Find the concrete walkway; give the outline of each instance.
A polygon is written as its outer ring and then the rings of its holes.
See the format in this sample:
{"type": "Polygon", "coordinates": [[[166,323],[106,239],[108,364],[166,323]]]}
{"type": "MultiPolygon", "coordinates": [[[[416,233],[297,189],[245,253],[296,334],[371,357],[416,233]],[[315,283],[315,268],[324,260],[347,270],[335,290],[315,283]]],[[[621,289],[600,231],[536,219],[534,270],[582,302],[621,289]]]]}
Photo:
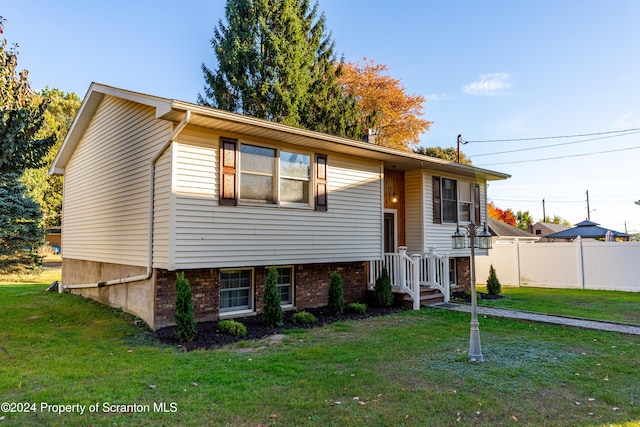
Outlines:
{"type": "MultiPolygon", "coordinates": [[[[542,314],[516,310],[478,306],[478,315],[496,317],[526,320],[584,328],[623,333],[636,335],[640,335],[640,326],[636,326],[614,323],[583,319],[542,314]]],[[[450,303],[438,303],[430,305],[431,307],[471,313],[471,305],[450,303]]]]}

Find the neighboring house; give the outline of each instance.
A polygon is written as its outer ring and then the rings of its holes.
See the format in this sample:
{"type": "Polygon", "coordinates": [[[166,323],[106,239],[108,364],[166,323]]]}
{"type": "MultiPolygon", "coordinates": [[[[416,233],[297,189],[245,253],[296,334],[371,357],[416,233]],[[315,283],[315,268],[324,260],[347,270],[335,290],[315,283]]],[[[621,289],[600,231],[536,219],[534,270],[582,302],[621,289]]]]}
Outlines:
{"type": "Polygon", "coordinates": [[[176,271],[184,271],[192,286],[196,321],[206,321],[261,312],[266,267],[277,266],[283,308],[301,309],[326,305],[330,275],[335,270],[343,276],[345,301],[362,301],[384,258],[392,261],[404,245],[418,259],[442,272],[427,280],[444,288],[450,266],[459,283],[469,285],[469,250],[451,250],[451,238],[457,223],[486,222],[486,181],[507,179],[509,175],[358,141],[332,136],[189,103],[133,92],[93,83],[90,88],[50,171],[64,176],[63,225],[63,288],[123,309],[144,319],[153,329],[173,324],[176,271]]]}
{"type": "Polygon", "coordinates": [[[490,267],[493,266],[496,271],[498,278],[503,285],[510,285],[519,284],[519,280],[513,266],[518,264],[519,247],[537,242],[541,238],[523,230],[492,218],[488,218],[488,229],[492,235],[492,249],[488,251],[488,256],[476,258],[475,270],[478,283],[485,283],[489,275],[490,267]]]}
{"type": "Polygon", "coordinates": [[[579,237],[582,238],[600,239],[613,241],[617,239],[624,241],[629,241],[630,236],[629,234],[620,232],[602,227],[597,223],[587,220],[585,220],[575,225],[575,227],[563,230],[546,236],[547,239],[551,240],[572,241],[579,237]]]}
{"type": "Polygon", "coordinates": [[[489,218],[487,223],[489,230],[493,237],[493,245],[505,242],[511,242],[517,240],[523,242],[533,242],[538,241],[540,237],[521,229],[492,218],[489,218]]]}
{"type": "Polygon", "coordinates": [[[45,246],[46,250],[54,254],[59,254],[61,250],[61,227],[49,227],[45,232],[45,246]]]}
{"type": "Polygon", "coordinates": [[[540,243],[545,242],[550,242],[554,240],[550,239],[547,239],[546,236],[555,233],[568,229],[569,227],[559,224],[544,222],[538,222],[530,226],[529,232],[541,238],[537,241],[540,243]]]}

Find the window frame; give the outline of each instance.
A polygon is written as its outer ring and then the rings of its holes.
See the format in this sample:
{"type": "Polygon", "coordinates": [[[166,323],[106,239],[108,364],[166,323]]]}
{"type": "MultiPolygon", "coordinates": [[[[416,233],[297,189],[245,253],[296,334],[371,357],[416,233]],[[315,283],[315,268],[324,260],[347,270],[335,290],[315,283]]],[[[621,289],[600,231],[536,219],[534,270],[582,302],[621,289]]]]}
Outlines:
{"type": "Polygon", "coordinates": [[[255,272],[254,268],[248,267],[239,267],[237,268],[224,268],[219,270],[219,290],[218,288],[219,297],[218,308],[220,317],[231,316],[248,313],[255,313],[255,272]],[[224,292],[230,292],[239,289],[244,289],[244,287],[228,288],[223,289],[222,286],[223,279],[222,277],[223,273],[236,272],[250,271],[250,283],[248,291],[248,306],[242,306],[222,307],[222,303],[223,299],[222,294],[224,292]]]}
{"type": "Polygon", "coordinates": [[[452,287],[456,287],[458,286],[457,279],[457,258],[455,257],[450,257],[449,260],[449,267],[448,265],[449,273],[449,285],[452,287]]]}
{"type": "Polygon", "coordinates": [[[442,177],[441,189],[442,199],[441,203],[442,211],[441,217],[443,223],[457,223],[459,219],[459,203],[458,184],[458,180],[451,178],[442,177]],[[450,181],[454,187],[451,191],[455,198],[453,199],[447,198],[445,197],[446,191],[446,181],[450,181]],[[447,212],[446,206],[451,204],[455,204],[455,209],[452,209],[451,212],[447,212]],[[445,215],[452,212],[456,213],[455,214],[453,219],[445,215]]]}
{"type": "Polygon", "coordinates": [[[276,270],[278,271],[278,289],[281,300],[281,308],[289,308],[294,307],[295,299],[294,291],[295,287],[295,273],[293,265],[285,265],[283,266],[276,266],[276,270]],[[285,284],[280,282],[282,276],[279,271],[287,269],[290,273],[290,283],[285,284]],[[288,287],[289,289],[289,301],[282,301],[282,297],[281,288],[288,287]]]}
{"type": "Polygon", "coordinates": [[[473,223],[480,226],[481,218],[481,197],[480,184],[476,182],[462,180],[446,177],[432,176],[433,224],[440,224],[473,223]],[[446,181],[452,182],[455,188],[452,193],[456,199],[445,198],[445,191],[446,181]],[[464,185],[469,185],[469,200],[462,200],[460,188],[464,185]],[[462,209],[464,205],[468,205],[469,218],[462,220],[462,209]],[[449,216],[445,217],[446,210],[446,206],[449,206],[449,214],[455,211],[455,220],[449,216]],[[455,210],[450,206],[455,202],[455,210]]]}
{"type": "Polygon", "coordinates": [[[302,150],[278,147],[268,144],[239,141],[237,149],[238,153],[238,205],[250,206],[252,205],[282,207],[291,207],[303,209],[313,209],[313,191],[315,171],[314,158],[314,153],[302,150]],[[273,184],[273,196],[274,201],[243,198],[242,193],[242,174],[257,175],[264,175],[264,174],[243,171],[242,160],[243,154],[242,149],[245,145],[274,151],[273,175],[271,175],[273,184]],[[282,152],[304,156],[308,159],[309,169],[308,179],[305,180],[298,177],[290,177],[282,174],[281,165],[281,158],[282,152]],[[307,193],[306,202],[296,202],[282,201],[281,192],[282,179],[287,179],[301,181],[307,183],[307,193]]]}
{"type": "Polygon", "coordinates": [[[471,223],[474,222],[475,211],[474,206],[474,194],[473,185],[471,182],[463,181],[458,181],[457,185],[458,189],[458,218],[459,222],[471,223]],[[463,188],[468,186],[468,198],[465,200],[463,200],[463,188]],[[463,218],[463,214],[468,214],[468,218],[466,219],[463,218]],[[467,208],[466,212],[464,209],[465,205],[467,208]]]}

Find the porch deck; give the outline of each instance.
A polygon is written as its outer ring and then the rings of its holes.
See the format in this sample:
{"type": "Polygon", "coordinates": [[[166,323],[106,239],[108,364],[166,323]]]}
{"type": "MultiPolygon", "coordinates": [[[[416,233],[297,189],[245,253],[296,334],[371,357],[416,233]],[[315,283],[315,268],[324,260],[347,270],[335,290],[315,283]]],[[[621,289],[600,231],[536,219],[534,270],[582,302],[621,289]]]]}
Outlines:
{"type": "Polygon", "coordinates": [[[438,256],[433,249],[427,252],[407,255],[407,247],[399,247],[397,253],[385,253],[383,259],[369,261],[369,287],[372,288],[376,280],[382,274],[382,269],[386,267],[392,283],[394,293],[401,294],[403,300],[411,303],[411,308],[418,310],[421,306],[439,302],[448,302],[450,298],[449,275],[449,256],[438,256]]]}

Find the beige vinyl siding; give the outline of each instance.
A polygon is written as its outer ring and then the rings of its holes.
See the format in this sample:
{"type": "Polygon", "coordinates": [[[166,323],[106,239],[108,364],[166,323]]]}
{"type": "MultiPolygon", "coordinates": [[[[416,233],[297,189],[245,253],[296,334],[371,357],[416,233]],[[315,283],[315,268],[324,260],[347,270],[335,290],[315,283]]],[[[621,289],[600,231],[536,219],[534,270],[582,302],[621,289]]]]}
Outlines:
{"type": "Polygon", "coordinates": [[[380,167],[378,161],[362,161],[328,152],[328,178],[329,212],[317,212],[312,209],[280,208],[273,206],[219,206],[218,201],[218,137],[209,133],[186,130],[181,134],[177,157],[175,240],[175,268],[206,268],[353,261],[378,257],[381,250],[381,220],[380,167]]]}
{"type": "Polygon", "coordinates": [[[424,217],[425,201],[423,195],[423,171],[419,170],[405,171],[405,212],[406,218],[405,222],[406,232],[406,243],[409,253],[424,252],[424,217]]]}
{"type": "Polygon", "coordinates": [[[154,181],[154,214],[153,263],[154,267],[167,269],[170,267],[171,229],[171,210],[173,205],[172,186],[172,149],[167,149],[161,156],[156,163],[154,181]]]}
{"type": "Polygon", "coordinates": [[[106,95],[65,169],[65,182],[63,208],[63,256],[67,258],[140,266],[145,266],[148,261],[148,232],[149,162],[162,141],[167,139],[171,131],[171,123],[155,119],[155,109],[106,95]]]}
{"type": "MultiPolygon", "coordinates": [[[[451,175],[433,174],[425,172],[423,176],[424,200],[424,242],[425,250],[430,247],[435,247],[437,253],[442,254],[447,253],[451,256],[470,256],[470,249],[453,250],[451,236],[456,231],[456,223],[451,223],[433,224],[433,192],[432,179],[434,175],[454,179],[459,182],[466,183],[477,183],[466,179],[451,175]]],[[[482,223],[486,220],[486,186],[484,182],[477,182],[480,186],[481,215],[482,223]]],[[[486,251],[477,251],[479,255],[486,254],[486,251]]],[[[466,230],[460,229],[463,233],[466,230]]]]}

